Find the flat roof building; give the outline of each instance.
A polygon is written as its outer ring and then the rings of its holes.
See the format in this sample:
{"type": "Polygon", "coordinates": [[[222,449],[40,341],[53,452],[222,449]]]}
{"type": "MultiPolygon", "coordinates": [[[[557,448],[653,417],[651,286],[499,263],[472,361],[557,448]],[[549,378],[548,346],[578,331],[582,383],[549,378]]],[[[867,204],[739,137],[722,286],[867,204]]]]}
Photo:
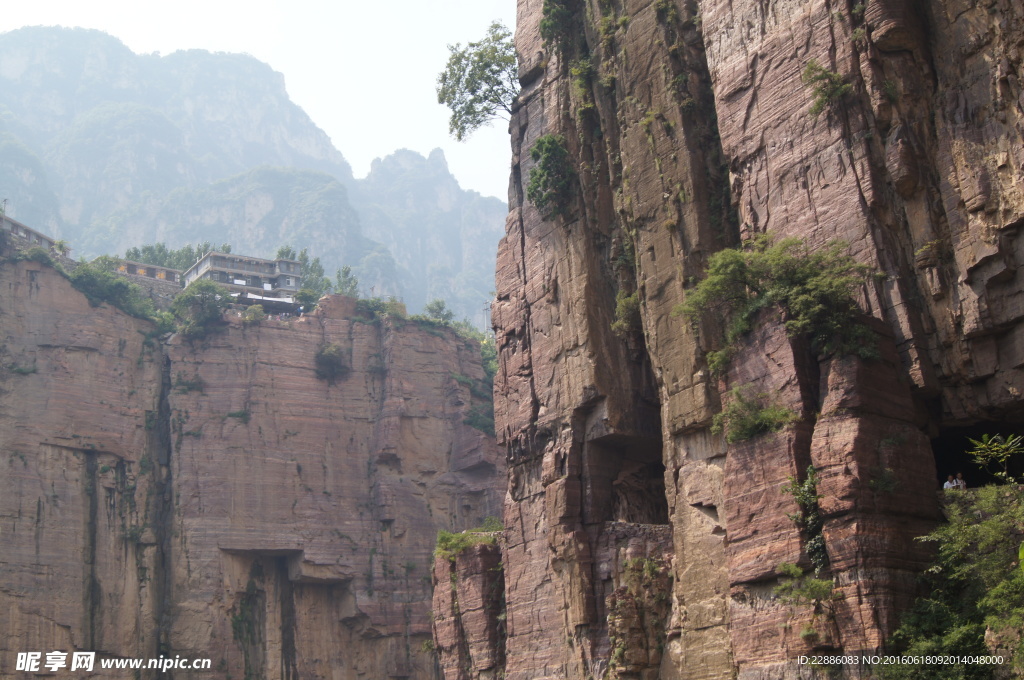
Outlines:
{"type": "MultiPolygon", "coordinates": [[[[48,236],[28,227],[4,214],[0,220],[0,228],[11,233],[14,236],[23,244],[29,247],[38,246],[52,251],[58,240],[48,236]]],[[[67,256],[70,252],[70,248],[65,246],[62,255],[67,256]]]]}
{"type": "Polygon", "coordinates": [[[205,255],[182,275],[182,285],[187,286],[192,282],[201,278],[212,280],[226,287],[233,292],[244,293],[248,296],[264,298],[291,298],[301,289],[301,264],[298,260],[282,259],[270,260],[233,254],[210,252],[205,255]]]}
{"type": "Polygon", "coordinates": [[[120,260],[116,271],[125,274],[150,278],[176,283],[181,283],[182,272],[175,269],[137,262],[125,260],[120,260]]]}

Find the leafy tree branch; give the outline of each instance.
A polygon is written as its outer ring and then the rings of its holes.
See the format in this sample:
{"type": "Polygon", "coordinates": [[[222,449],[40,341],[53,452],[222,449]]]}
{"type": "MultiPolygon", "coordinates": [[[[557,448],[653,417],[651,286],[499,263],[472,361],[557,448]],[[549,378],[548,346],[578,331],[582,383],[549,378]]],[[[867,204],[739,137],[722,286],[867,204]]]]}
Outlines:
{"type": "Polygon", "coordinates": [[[512,104],[519,92],[516,54],[511,31],[499,22],[493,22],[482,41],[468,43],[464,49],[460,44],[449,45],[450,56],[445,69],[437,78],[438,103],[443,104],[451,110],[449,133],[460,141],[503,112],[510,115],[512,104]]]}

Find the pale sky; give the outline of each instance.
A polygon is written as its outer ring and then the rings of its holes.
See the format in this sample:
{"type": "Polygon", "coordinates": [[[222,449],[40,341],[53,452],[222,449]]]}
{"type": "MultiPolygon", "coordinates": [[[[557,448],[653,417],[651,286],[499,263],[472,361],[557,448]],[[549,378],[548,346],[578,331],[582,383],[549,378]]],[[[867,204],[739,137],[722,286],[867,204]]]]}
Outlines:
{"type": "Polygon", "coordinates": [[[462,187],[507,200],[510,151],[506,120],[499,120],[459,144],[448,136],[448,109],[436,103],[435,80],[448,58],[448,43],[465,43],[482,39],[491,21],[499,20],[514,29],[516,0],[391,0],[387,2],[336,0],[138,0],[37,0],[6,3],[0,15],[0,33],[30,25],[76,26],[101,30],[118,38],[136,53],[169,53],[182,49],[248,53],[284,75],[289,95],[331,139],[352,166],[356,177],[366,176],[372,160],[404,147],[425,154],[438,147],[444,149],[450,168],[462,187]]]}

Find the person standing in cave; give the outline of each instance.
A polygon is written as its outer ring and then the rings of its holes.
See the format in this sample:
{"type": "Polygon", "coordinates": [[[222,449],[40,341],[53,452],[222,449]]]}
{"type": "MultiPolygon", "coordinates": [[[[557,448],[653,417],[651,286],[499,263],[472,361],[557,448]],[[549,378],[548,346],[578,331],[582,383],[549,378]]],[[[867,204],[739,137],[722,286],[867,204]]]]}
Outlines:
{"type": "Polygon", "coordinates": [[[947,477],[947,481],[943,484],[943,490],[946,490],[958,488],[957,483],[955,479],[953,474],[949,474],[947,477]]]}
{"type": "Polygon", "coordinates": [[[963,472],[957,472],[955,482],[957,489],[962,490],[966,490],[966,483],[963,477],[963,472]]]}

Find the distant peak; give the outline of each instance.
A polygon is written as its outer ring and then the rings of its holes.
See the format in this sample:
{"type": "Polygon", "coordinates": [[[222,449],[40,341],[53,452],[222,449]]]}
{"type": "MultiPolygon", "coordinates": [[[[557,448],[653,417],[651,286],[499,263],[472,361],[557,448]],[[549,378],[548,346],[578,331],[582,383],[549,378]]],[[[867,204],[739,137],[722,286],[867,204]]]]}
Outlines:
{"type": "Polygon", "coordinates": [[[415,170],[420,172],[427,170],[434,174],[450,175],[446,158],[442,149],[436,148],[426,157],[416,151],[404,148],[397,150],[382,158],[377,158],[372,162],[370,171],[371,175],[376,172],[385,171],[402,171],[415,170]]]}
{"type": "Polygon", "coordinates": [[[433,165],[443,168],[447,171],[448,167],[445,155],[441,148],[435,148],[430,153],[427,160],[433,165]]]}

